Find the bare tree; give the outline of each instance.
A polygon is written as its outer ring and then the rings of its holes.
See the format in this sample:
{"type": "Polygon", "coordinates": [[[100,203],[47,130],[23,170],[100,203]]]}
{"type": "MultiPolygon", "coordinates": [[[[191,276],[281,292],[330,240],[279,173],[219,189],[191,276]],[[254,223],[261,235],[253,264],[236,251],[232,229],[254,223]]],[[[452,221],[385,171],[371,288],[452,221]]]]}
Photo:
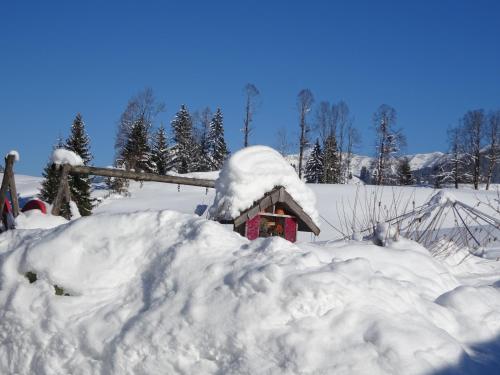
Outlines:
{"type": "Polygon", "coordinates": [[[129,138],[130,132],[134,123],[141,119],[145,122],[148,132],[156,116],[165,110],[165,103],[157,101],[151,88],[147,87],[134,96],[130,99],[125,110],[122,114],[118,122],[117,131],[115,142],[115,159],[119,158],[129,138]]]}
{"type": "Polygon", "coordinates": [[[353,149],[360,145],[361,141],[361,136],[357,129],[350,124],[349,125],[347,131],[347,151],[345,161],[346,168],[345,168],[347,180],[352,178],[351,164],[353,155],[353,149]]]}
{"type": "Polygon", "coordinates": [[[333,119],[335,123],[335,127],[337,130],[337,145],[339,154],[340,174],[340,181],[345,183],[345,179],[348,167],[345,161],[345,153],[346,141],[349,136],[348,131],[352,126],[352,119],[350,114],[349,107],[346,102],[342,100],[336,104],[334,104],[332,109],[333,115],[333,119]]]}
{"type": "Polygon", "coordinates": [[[455,188],[458,189],[459,183],[465,181],[464,175],[465,171],[464,149],[463,138],[463,129],[460,125],[448,130],[448,141],[450,149],[450,157],[448,162],[443,166],[441,174],[442,182],[453,181],[455,188]]]}
{"type": "Polygon", "coordinates": [[[463,118],[464,133],[466,140],[466,151],[470,162],[472,174],[472,181],[475,189],[478,190],[481,176],[480,160],[482,144],[483,144],[485,122],[486,118],[483,109],[468,111],[463,118]]]}
{"type": "Polygon", "coordinates": [[[340,102],[334,105],[332,109],[333,111],[333,119],[335,123],[335,127],[337,130],[337,138],[338,156],[340,167],[340,180],[342,183],[345,182],[345,177],[347,169],[347,166],[344,159],[344,149],[346,138],[348,135],[348,129],[352,126],[352,122],[348,105],[344,101],[340,101],[340,102]]]}
{"type": "Polygon", "coordinates": [[[315,130],[318,132],[323,145],[324,145],[327,138],[332,135],[336,136],[336,124],[333,118],[333,109],[328,101],[323,101],[319,103],[316,112],[315,130]]]}
{"type": "Polygon", "coordinates": [[[391,182],[392,168],[396,156],[400,151],[402,146],[406,144],[405,138],[400,130],[393,129],[396,122],[396,112],[394,108],[383,103],[374,114],[373,117],[374,128],[376,133],[376,161],[374,167],[374,173],[376,177],[376,185],[383,185],[391,182]]]}
{"type": "Polygon", "coordinates": [[[303,159],[304,151],[307,146],[309,141],[308,136],[310,131],[310,127],[307,122],[307,115],[311,110],[314,99],[312,92],[308,89],[302,89],[299,93],[297,99],[297,106],[299,113],[299,125],[300,129],[299,146],[299,164],[298,168],[299,178],[303,177],[302,176],[302,171],[303,159]]]}
{"type": "Polygon", "coordinates": [[[500,156],[500,139],[499,135],[500,127],[500,110],[498,110],[490,113],[487,131],[487,141],[489,148],[487,156],[488,162],[488,168],[486,178],[486,190],[489,190],[490,185],[493,174],[500,156]]]}
{"type": "Polygon", "coordinates": [[[242,130],[244,134],[244,147],[248,147],[249,143],[249,136],[252,130],[251,124],[253,119],[253,116],[255,112],[258,98],[260,97],[260,93],[256,86],[250,83],[249,83],[244,86],[245,104],[245,111],[244,126],[242,130]]]}
{"type": "Polygon", "coordinates": [[[283,156],[287,156],[290,152],[292,147],[292,143],[289,135],[286,128],[282,127],[277,130],[276,135],[276,148],[278,151],[283,156]]]}

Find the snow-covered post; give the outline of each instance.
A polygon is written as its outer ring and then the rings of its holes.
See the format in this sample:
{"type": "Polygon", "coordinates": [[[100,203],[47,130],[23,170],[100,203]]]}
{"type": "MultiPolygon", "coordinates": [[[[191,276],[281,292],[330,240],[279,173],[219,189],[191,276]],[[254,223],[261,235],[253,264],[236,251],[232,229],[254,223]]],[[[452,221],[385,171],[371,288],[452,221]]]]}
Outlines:
{"type": "Polygon", "coordinates": [[[63,202],[71,202],[71,197],[68,176],[72,166],[82,166],[84,163],[81,157],[72,151],[64,149],[55,149],[52,155],[52,162],[59,168],[61,168],[60,181],[57,194],[53,202],[52,215],[59,216],[63,202]]]}
{"type": "Polygon", "coordinates": [[[11,195],[12,202],[13,216],[16,217],[19,215],[19,204],[17,194],[13,169],[14,162],[19,160],[19,155],[17,151],[11,151],[6,155],[5,160],[5,169],[3,177],[2,184],[0,190],[0,216],[3,212],[7,190],[9,190],[11,195]]]}
{"type": "Polygon", "coordinates": [[[51,213],[55,216],[59,216],[63,202],[70,202],[71,198],[68,180],[68,175],[71,168],[71,164],[63,164],[60,177],[60,183],[58,189],[58,191],[53,203],[53,207],[51,213]]]}

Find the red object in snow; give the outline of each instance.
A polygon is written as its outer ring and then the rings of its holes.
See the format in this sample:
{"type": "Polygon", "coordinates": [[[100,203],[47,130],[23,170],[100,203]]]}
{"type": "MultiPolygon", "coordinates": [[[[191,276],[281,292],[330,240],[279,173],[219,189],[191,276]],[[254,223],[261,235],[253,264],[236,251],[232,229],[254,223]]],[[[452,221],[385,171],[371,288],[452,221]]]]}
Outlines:
{"type": "Polygon", "coordinates": [[[247,221],[246,226],[247,224],[246,231],[246,236],[249,240],[253,240],[259,237],[260,216],[256,215],[255,217],[247,221]]]}
{"type": "Polygon", "coordinates": [[[48,213],[47,212],[46,206],[45,203],[37,199],[33,199],[33,200],[28,201],[23,207],[21,211],[24,212],[35,209],[39,210],[44,214],[48,213]]]}
{"type": "Polygon", "coordinates": [[[5,199],[5,202],[3,210],[3,214],[5,214],[9,212],[12,212],[12,208],[10,203],[8,199],[5,199]]]}
{"type": "Polygon", "coordinates": [[[291,242],[296,242],[297,232],[297,219],[294,217],[286,217],[285,220],[285,239],[291,242]]]}

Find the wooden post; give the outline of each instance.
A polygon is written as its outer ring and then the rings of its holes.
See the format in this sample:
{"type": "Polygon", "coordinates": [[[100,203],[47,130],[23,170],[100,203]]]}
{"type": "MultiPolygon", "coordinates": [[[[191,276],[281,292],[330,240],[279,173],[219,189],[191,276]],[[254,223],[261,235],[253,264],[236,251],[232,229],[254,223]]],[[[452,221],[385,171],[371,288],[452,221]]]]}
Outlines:
{"type": "Polygon", "coordinates": [[[5,169],[0,190],[0,216],[2,216],[7,192],[9,189],[11,196],[12,200],[13,212],[14,217],[18,216],[19,212],[19,206],[16,187],[15,182],[13,167],[15,160],[15,155],[8,155],[5,159],[5,169]]]}
{"type": "Polygon", "coordinates": [[[58,191],[53,203],[53,207],[51,213],[55,216],[59,216],[63,202],[70,202],[70,193],[68,179],[68,175],[71,168],[70,164],[63,164],[61,170],[60,179],[60,183],[58,189],[58,191]]]}
{"type": "Polygon", "coordinates": [[[72,174],[81,174],[94,175],[106,177],[113,177],[136,180],[137,181],[150,181],[167,183],[213,188],[214,186],[214,181],[205,179],[193,178],[181,176],[161,175],[151,173],[135,172],[111,168],[102,168],[86,166],[71,166],[69,172],[72,174]]]}

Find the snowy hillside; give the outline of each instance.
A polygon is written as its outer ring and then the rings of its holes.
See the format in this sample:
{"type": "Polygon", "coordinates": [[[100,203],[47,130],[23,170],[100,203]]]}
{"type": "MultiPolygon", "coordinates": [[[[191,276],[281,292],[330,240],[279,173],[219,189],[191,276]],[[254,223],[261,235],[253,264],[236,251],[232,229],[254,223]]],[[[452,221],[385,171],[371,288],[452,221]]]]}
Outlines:
{"type": "MultiPolygon", "coordinates": [[[[434,168],[439,166],[443,166],[445,163],[449,162],[450,156],[445,153],[437,151],[435,152],[416,154],[410,154],[401,156],[400,159],[404,158],[408,158],[411,170],[421,183],[427,185],[431,184],[431,176],[435,173],[434,168]]],[[[361,175],[361,170],[364,166],[370,171],[374,157],[355,154],[352,156],[351,169],[353,176],[358,177],[361,175]]],[[[292,154],[285,157],[289,163],[297,168],[298,166],[298,154],[292,154]]],[[[499,165],[495,168],[492,181],[496,183],[500,183],[500,163],[497,164],[499,165]]],[[[484,156],[488,150],[484,148],[481,160],[482,169],[486,170],[488,166],[488,162],[484,156]]],[[[306,150],[304,158],[304,166],[309,156],[310,150],[306,150]]],[[[355,182],[358,181],[355,177],[355,182]]]]}
{"type": "MultiPolygon", "coordinates": [[[[420,205],[436,191],[428,188],[357,187],[346,185],[309,185],[314,191],[321,220],[320,242],[310,243],[311,235],[303,235],[296,245],[279,238],[259,239],[251,242],[233,232],[231,228],[192,214],[198,209],[210,205],[214,199],[213,189],[154,183],[131,183],[130,197],[111,195],[105,190],[95,189],[94,196],[103,198],[92,216],[67,223],[35,214],[21,215],[18,220],[20,229],[0,234],[0,373],[39,374],[157,374],[253,374],[258,373],[281,374],[316,373],[355,374],[495,374],[500,365],[500,262],[474,257],[437,260],[418,244],[403,239],[384,248],[365,242],[331,242],[342,225],[344,215],[363,215],[351,209],[357,195],[361,203],[376,194],[384,206],[390,206],[395,196],[420,205]],[[56,228],[33,229],[47,224],[56,228]]],[[[460,199],[471,204],[479,199],[494,198],[496,193],[466,189],[452,192],[460,199]]],[[[27,196],[36,191],[39,178],[18,177],[20,195],[27,196]]]]}
{"type": "MultiPolygon", "coordinates": [[[[427,168],[431,168],[446,161],[447,155],[441,152],[430,152],[432,153],[413,154],[405,155],[401,157],[408,157],[412,171],[415,171],[427,168]]],[[[352,158],[352,172],[355,176],[359,176],[362,168],[363,167],[370,169],[374,157],[354,154],[352,158]]],[[[298,165],[298,155],[292,154],[285,157],[293,165],[298,165]]],[[[307,160],[310,151],[306,151],[304,160],[307,160]]]]}

